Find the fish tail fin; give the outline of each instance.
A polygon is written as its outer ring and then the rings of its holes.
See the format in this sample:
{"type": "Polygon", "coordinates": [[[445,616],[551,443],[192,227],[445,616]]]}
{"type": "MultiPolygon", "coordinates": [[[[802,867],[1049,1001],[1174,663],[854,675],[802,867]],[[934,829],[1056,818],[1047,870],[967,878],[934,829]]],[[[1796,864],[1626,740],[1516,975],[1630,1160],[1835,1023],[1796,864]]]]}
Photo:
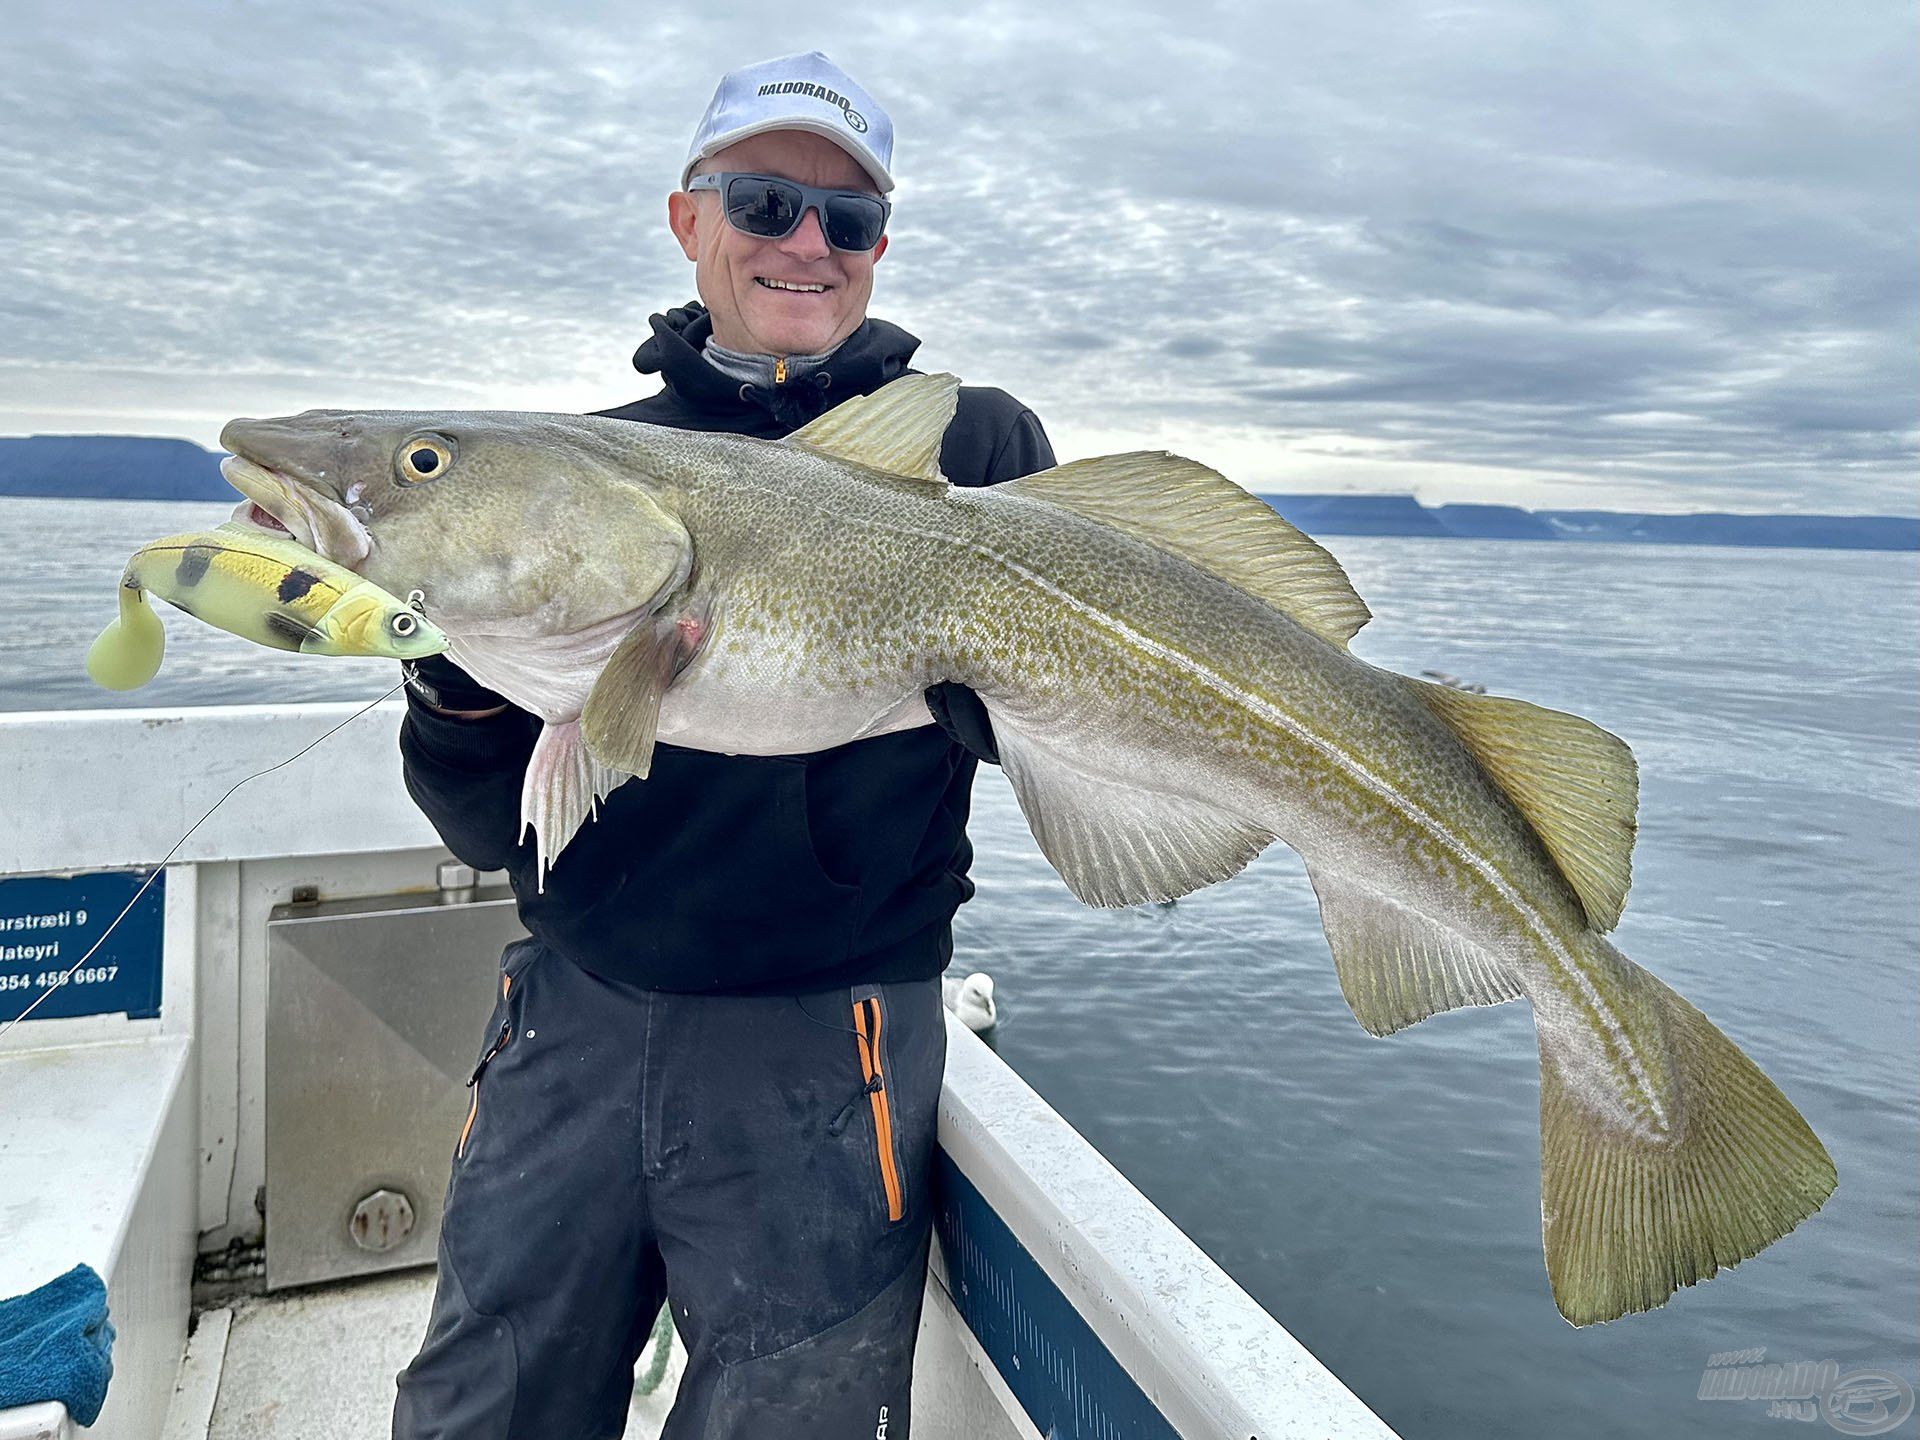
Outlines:
{"type": "Polygon", "coordinates": [[[1659,1306],[1679,1287],[1696,1283],[1757,1253],[1821,1207],[1837,1183],[1833,1162],[1804,1119],[1752,1061],[1694,1007],[1596,935],[1584,943],[1605,947],[1609,969],[1626,979],[1630,1008],[1623,1016],[1628,1039],[1639,1042],[1657,1035],[1663,1041],[1667,1111],[1664,1126],[1626,1126],[1583,1096],[1582,1067],[1554,1026],[1537,1022],[1541,1065],[1542,1214],[1545,1257],[1556,1305],[1573,1325],[1591,1324],[1659,1306]]]}

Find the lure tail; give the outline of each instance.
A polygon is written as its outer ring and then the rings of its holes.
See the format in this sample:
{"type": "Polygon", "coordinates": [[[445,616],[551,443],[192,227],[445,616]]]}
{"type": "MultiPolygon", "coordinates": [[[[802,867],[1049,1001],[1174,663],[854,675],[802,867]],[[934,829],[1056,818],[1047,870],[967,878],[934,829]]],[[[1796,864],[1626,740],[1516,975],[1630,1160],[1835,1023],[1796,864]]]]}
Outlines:
{"type": "Polygon", "coordinates": [[[154,678],[164,658],[165,640],[164,627],[147,602],[143,589],[136,583],[123,583],[118,592],[119,614],[90,646],[86,659],[88,675],[103,688],[120,692],[139,688],[154,678]]]}

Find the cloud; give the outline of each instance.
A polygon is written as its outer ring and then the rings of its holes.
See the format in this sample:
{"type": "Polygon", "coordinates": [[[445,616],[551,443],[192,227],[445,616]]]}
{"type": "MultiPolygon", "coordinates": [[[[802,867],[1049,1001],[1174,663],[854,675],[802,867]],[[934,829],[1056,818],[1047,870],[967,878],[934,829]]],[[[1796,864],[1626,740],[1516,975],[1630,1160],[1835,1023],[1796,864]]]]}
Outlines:
{"type": "Polygon", "coordinates": [[[652,311],[687,299],[693,277],[663,226],[664,196],[713,81],[728,65],[788,49],[825,48],[889,102],[900,134],[895,244],[879,271],[875,309],[926,338],[923,360],[1020,394],[1076,452],[1153,442],[1216,458],[1243,482],[1415,489],[1428,498],[1728,508],[1914,509],[1916,259],[1920,172],[1904,7],[1617,3],[1602,11],[1523,3],[1013,7],[820,15],[724,3],[661,19],[626,7],[484,1],[452,13],[381,0],[322,6],[106,3],[80,29],[56,6],[19,6],[0,47],[10,84],[0,96],[0,429],[113,428],[212,437],[225,416],[331,405],[593,407],[640,393],[626,360],[652,311]]]}

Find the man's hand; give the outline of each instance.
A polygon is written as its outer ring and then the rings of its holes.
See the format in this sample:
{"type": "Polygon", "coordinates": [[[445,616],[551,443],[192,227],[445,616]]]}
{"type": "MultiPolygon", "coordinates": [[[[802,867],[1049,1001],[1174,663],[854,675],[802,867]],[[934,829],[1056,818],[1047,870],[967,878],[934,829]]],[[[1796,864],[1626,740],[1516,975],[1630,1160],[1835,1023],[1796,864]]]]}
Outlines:
{"type": "Polygon", "coordinates": [[[412,698],[436,713],[457,719],[478,720],[502,713],[509,703],[505,697],[483,686],[443,655],[433,655],[418,661],[403,662],[404,680],[412,698]]]}
{"type": "Polygon", "coordinates": [[[988,711],[977,695],[966,686],[953,682],[945,682],[925,690],[925,701],[936,723],[953,740],[979,759],[995,764],[999,764],[999,756],[988,711]]]}

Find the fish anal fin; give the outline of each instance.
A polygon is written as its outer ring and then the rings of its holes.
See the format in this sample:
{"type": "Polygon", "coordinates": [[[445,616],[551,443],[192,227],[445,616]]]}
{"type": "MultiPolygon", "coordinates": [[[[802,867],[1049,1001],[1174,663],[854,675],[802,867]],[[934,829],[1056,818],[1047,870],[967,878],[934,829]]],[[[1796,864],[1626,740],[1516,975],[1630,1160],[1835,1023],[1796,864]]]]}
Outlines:
{"type": "Polygon", "coordinates": [[[1421,681],[1407,680],[1423,703],[1446,723],[1528,822],[1577,896],[1593,928],[1605,932],[1617,925],[1631,884],[1631,854],[1636,833],[1637,767],[1627,743],[1583,718],[1505,697],[1481,695],[1421,681]]]}
{"type": "Polygon", "coordinates": [[[1334,646],[1342,647],[1371,617],[1336,558],[1259,499],[1203,464],[1164,452],[1136,452],[1076,461],[994,487],[996,495],[1019,495],[1052,504],[1129,533],[1259,598],[1334,646]]]}
{"type": "Polygon", "coordinates": [[[1337,875],[1318,869],[1310,874],[1319,903],[1323,925],[1344,996],[1359,1023],[1371,1034],[1383,1037],[1438,1013],[1471,1006],[1491,1006],[1521,997],[1522,991],[1489,954],[1428,918],[1337,875]]]}
{"type": "Polygon", "coordinates": [[[522,834],[531,826],[536,838],[539,886],[543,891],[546,872],[578,831],[593,815],[599,802],[631,776],[627,773],[598,762],[586,749],[579,722],[547,722],[537,740],[524,774],[521,800],[522,834]]]}
{"type": "Polygon", "coordinates": [[[788,436],[786,441],[899,478],[917,481],[930,494],[944,493],[948,486],[938,467],[941,442],[955,414],[959,382],[952,374],[902,375],[872,393],[842,402],[788,436]]]}
{"type": "Polygon", "coordinates": [[[994,715],[995,736],[1003,768],[1040,849],[1078,899],[1092,906],[1114,907],[1175,898],[1238,873],[1274,838],[1270,833],[1211,804],[1180,795],[1137,788],[1086,773],[1057,752],[994,715]]]}

